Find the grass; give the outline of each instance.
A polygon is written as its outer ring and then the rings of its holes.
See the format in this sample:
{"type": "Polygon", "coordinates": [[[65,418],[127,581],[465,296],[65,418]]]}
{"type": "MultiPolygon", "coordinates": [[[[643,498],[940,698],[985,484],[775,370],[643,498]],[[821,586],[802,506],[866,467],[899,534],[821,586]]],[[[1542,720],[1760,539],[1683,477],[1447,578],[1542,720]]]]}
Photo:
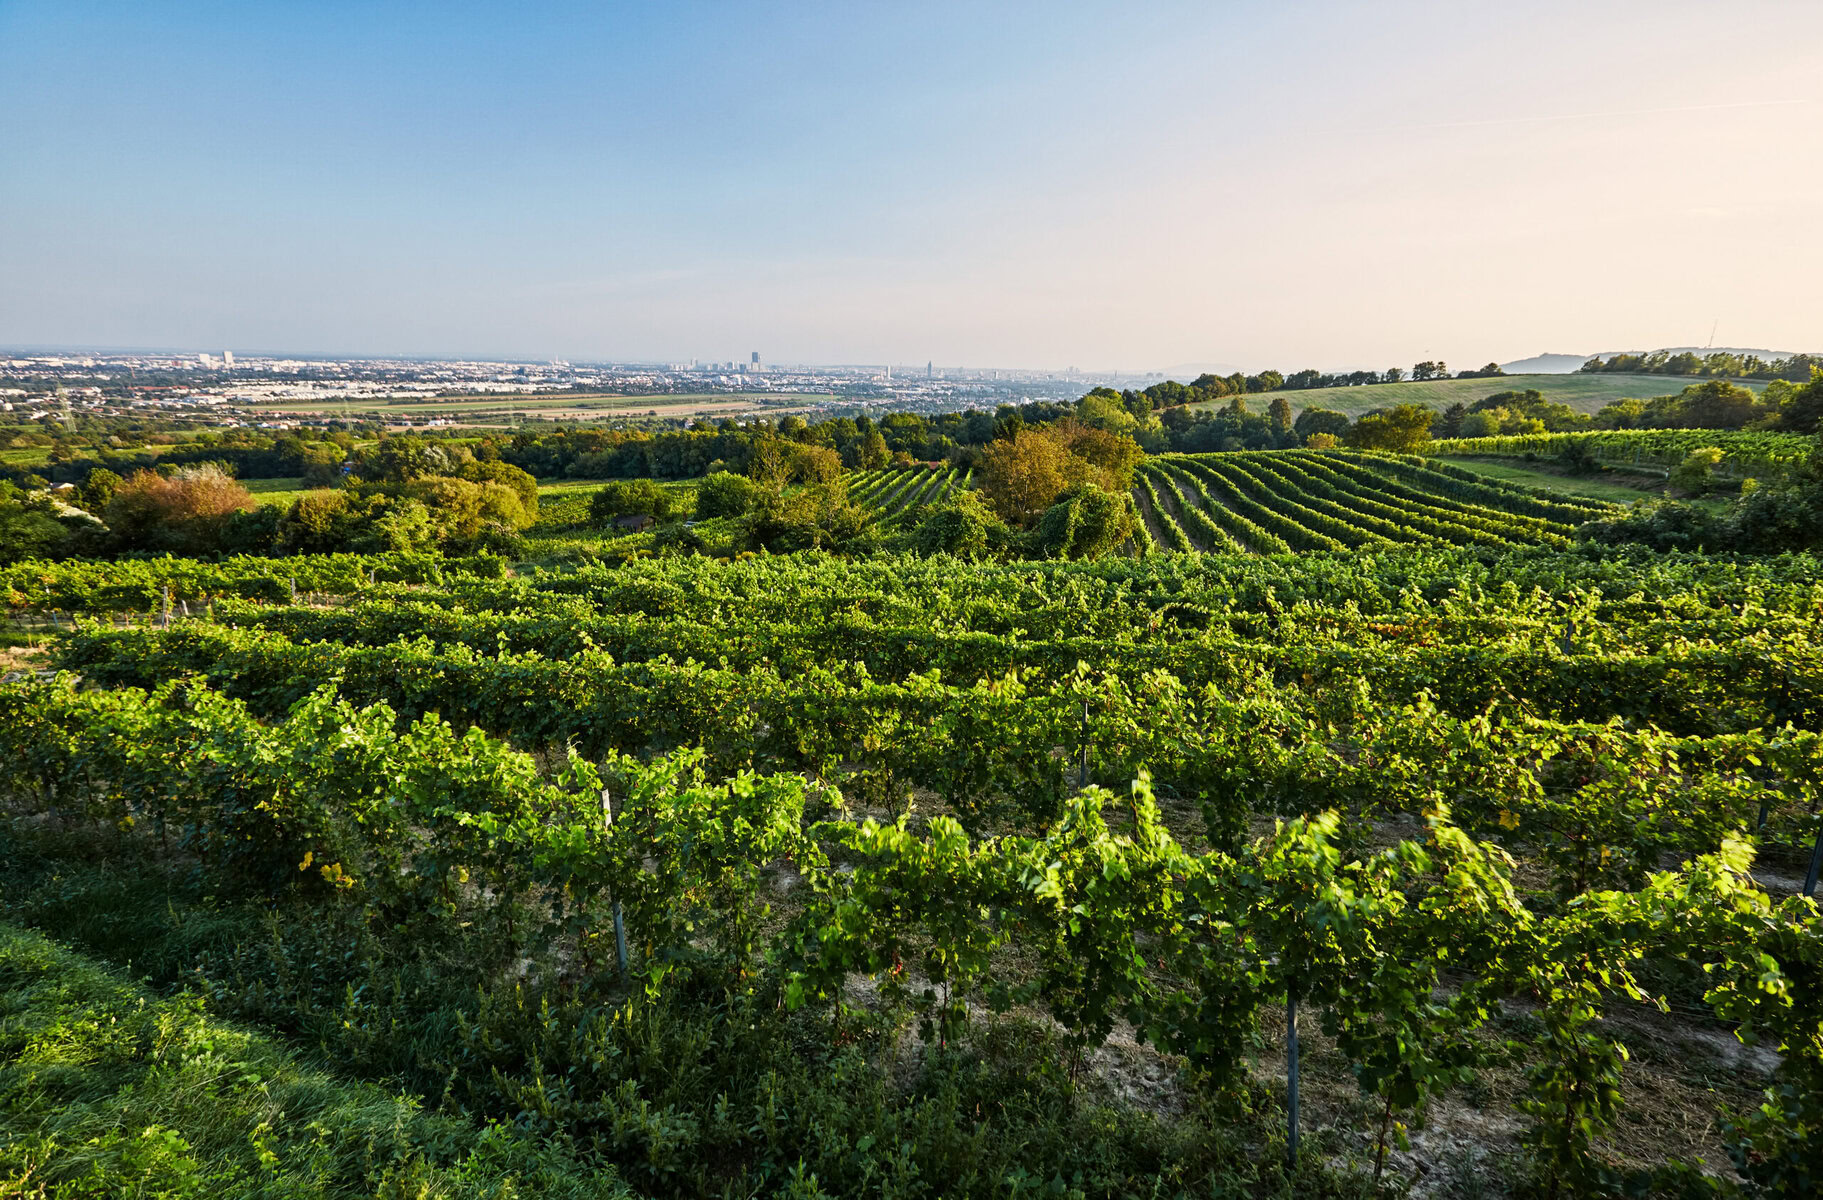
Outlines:
{"type": "MultiPolygon", "coordinates": [[[[525,538],[540,551],[548,553],[585,546],[596,547],[631,537],[650,539],[650,534],[628,534],[623,531],[597,526],[589,520],[589,504],[595,492],[610,481],[547,478],[539,481],[539,513],[532,526],[524,531],[525,538]]],[[[695,489],[700,480],[661,482],[661,487],[672,494],[678,510],[693,510],[695,489]]]]}
{"type": "Polygon", "coordinates": [[[295,501],[313,489],[305,488],[303,477],[278,477],[273,478],[246,479],[241,482],[261,506],[289,508],[295,501]]]}
{"type": "Polygon", "coordinates": [[[158,999],[144,987],[30,932],[0,924],[0,1195],[182,1197],[268,1195],[308,1198],[371,1195],[490,1196],[520,1194],[612,1198],[628,1194],[611,1171],[587,1167],[499,1126],[482,1131],[462,1121],[424,1114],[416,1103],[373,1084],[344,1082],[303,1062],[273,1040],[209,1017],[192,997],[158,999]]]}
{"type": "Polygon", "coordinates": [[[1662,481],[1638,475],[1641,487],[1594,477],[1574,477],[1502,463],[1470,459],[1452,458],[1447,460],[1460,467],[1489,478],[1516,483],[1546,491],[1560,493],[1621,504],[1626,504],[1663,494],[1662,481]]]}
{"type": "MultiPolygon", "coordinates": [[[[1621,504],[1629,504],[1641,500],[1663,498],[1669,494],[1664,481],[1654,476],[1611,473],[1603,477],[1575,477],[1516,465],[1510,461],[1493,462],[1466,458],[1447,458],[1452,464],[1488,478],[1520,484],[1546,491],[1621,504]],[[1637,483],[1616,481],[1637,479],[1637,483]]],[[[1691,501],[1705,508],[1719,510],[1727,504],[1726,498],[1703,497],[1691,501]]]]}
{"type": "MultiPolygon", "coordinates": [[[[1646,398],[1675,393],[1694,380],[1656,375],[1574,374],[1514,375],[1496,378],[1456,379],[1282,392],[1297,412],[1311,407],[1341,411],[1352,416],[1375,409],[1413,402],[1441,410],[1457,402],[1470,404],[1500,392],[1533,389],[1542,393],[1547,400],[1563,403],[1578,411],[1592,413],[1613,401],[1629,397],[1646,398]]],[[[1271,395],[1248,396],[1249,408],[1263,412],[1271,395]]],[[[1755,391],[1765,386],[1761,381],[1739,381],[1755,391]]],[[[1216,408],[1227,404],[1226,400],[1211,402],[1216,408]]]]}

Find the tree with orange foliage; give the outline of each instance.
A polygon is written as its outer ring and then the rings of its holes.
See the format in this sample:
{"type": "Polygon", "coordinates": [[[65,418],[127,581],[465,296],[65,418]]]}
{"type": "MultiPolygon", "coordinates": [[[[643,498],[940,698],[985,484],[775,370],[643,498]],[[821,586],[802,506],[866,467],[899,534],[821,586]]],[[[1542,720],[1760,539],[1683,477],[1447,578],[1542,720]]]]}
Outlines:
{"type": "Polygon", "coordinates": [[[163,550],[181,553],[209,553],[218,548],[223,530],[235,514],[254,511],[256,503],[247,489],[218,466],[207,464],[181,469],[166,477],[148,469],[136,472],[117,488],[105,509],[105,520],[112,534],[125,548],[163,550]]]}
{"type": "Polygon", "coordinates": [[[1125,493],[1131,486],[1133,471],[1144,452],[1129,438],[1067,420],[1048,427],[1022,429],[1010,439],[997,439],[986,447],[978,474],[979,490],[998,516],[1009,524],[1029,528],[1068,489],[1087,483],[1111,493],[1125,493]]]}

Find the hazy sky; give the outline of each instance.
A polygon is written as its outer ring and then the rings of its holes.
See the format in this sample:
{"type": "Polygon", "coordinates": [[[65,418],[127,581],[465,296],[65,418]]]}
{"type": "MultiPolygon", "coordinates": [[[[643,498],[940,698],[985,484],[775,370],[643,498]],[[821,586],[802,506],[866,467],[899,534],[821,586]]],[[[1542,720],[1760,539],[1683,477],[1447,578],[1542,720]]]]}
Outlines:
{"type": "Polygon", "coordinates": [[[1439,356],[1460,367],[1544,351],[1581,352],[1706,341],[1781,349],[1823,349],[1823,0],[1296,3],[692,3],[183,3],[0,0],[0,343],[678,360],[763,354],[768,360],[1151,368],[1211,360],[1258,368],[1384,366],[1439,356]]]}

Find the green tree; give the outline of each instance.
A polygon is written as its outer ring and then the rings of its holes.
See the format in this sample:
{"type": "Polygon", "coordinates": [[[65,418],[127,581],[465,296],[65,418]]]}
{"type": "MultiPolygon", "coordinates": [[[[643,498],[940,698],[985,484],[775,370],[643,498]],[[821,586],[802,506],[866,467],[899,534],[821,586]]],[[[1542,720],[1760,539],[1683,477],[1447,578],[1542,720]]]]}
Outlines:
{"type": "Polygon", "coordinates": [[[867,548],[872,532],[873,514],[850,503],[845,486],[837,484],[811,484],[785,492],[763,494],[747,517],[742,539],[748,549],[782,553],[808,549],[854,550],[867,548]]]}
{"type": "Polygon", "coordinates": [[[1789,395],[1779,415],[1780,428],[1799,433],[1817,433],[1823,430],[1823,368],[1813,367],[1810,382],[1789,395]]]}
{"type": "Polygon", "coordinates": [[[49,556],[57,552],[70,536],[70,530],[55,516],[55,508],[48,496],[25,492],[8,482],[0,481],[0,563],[18,562],[24,559],[49,556]]]}
{"type": "Polygon", "coordinates": [[[1714,469],[1722,462],[1725,456],[1723,451],[1714,447],[1701,447],[1690,451],[1678,466],[1670,474],[1668,482],[1684,491],[1699,495],[1707,492],[1713,484],[1714,469]]]}
{"type": "MultiPolygon", "coordinates": [[[[859,444],[858,465],[865,469],[878,469],[888,461],[889,451],[884,437],[877,428],[870,428],[862,437],[859,444]]],[[[991,428],[988,436],[991,437],[991,428]]]]}
{"type": "Polygon", "coordinates": [[[792,448],[788,454],[789,479],[793,482],[803,483],[832,484],[838,480],[842,472],[840,456],[833,448],[811,445],[800,445],[792,448]]]}
{"type": "Polygon", "coordinates": [[[434,454],[423,438],[413,435],[386,437],[363,453],[359,467],[362,478],[377,482],[403,483],[434,473],[442,463],[442,455],[434,454]]]}
{"type": "Polygon", "coordinates": [[[1269,406],[1269,417],[1274,438],[1282,442],[1290,436],[1293,424],[1291,404],[1283,395],[1275,395],[1269,406]]]}
{"type": "Polygon", "coordinates": [[[287,511],[279,527],[279,545],[288,552],[329,553],[347,550],[364,522],[358,497],[350,492],[326,489],[308,492],[296,500],[287,511]]]}
{"type": "Polygon", "coordinates": [[[983,451],[978,487],[987,502],[1006,524],[1030,528],[1070,487],[1091,482],[1108,492],[1123,493],[1131,486],[1132,471],[1142,453],[1133,440],[1069,421],[1048,428],[1022,430],[1012,439],[997,439],[983,451]]]}
{"type": "Polygon", "coordinates": [[[497,460],[466,461],[458,468],[457,477],[472,482],[495,482],[507,487],[515,492],[528,512],[535,515],[538,509],[538,489],[536,479],[523,469],[497,460]]]}
{"type": "Polygon", "coordinates": [[[1124,405],[1119,393],[1109,389],[1103,388],[1092,391],[1081,398],[1076,405],[1076,419],[1085,425],[1104,430],[1117,435],[1132,434],[1138,423],[1135,417],[1124,405]]]}
{"type": "Polygon", "coordinates": [[[79,490],[82,507],[93,513],[104,512],[107,505],[124,481],[120,475],[106,468],[98,468],[91,471],[79,490]]]}
{"type": "Polygon", "coordinates": [[[1348,435],[1351,423],[1347,415],[1338,411],[1319,408],[1307,408],[1299,413],[1293,427],[1295,434],[1301,442],[1307,442],[1313,435],[1326,434],[1339,438],[1348,435]]]}
{"type": "Polygon", "coordinates": [[[1688,387],[1679,395],[1682,423],[1688,427],[1716,429],[1739,429],[1759,415],[1757,397],[1747,389],[1720,379],[1688,387]]]}
{"type": "Polygon", "coordinates": [[[1398,453],[1414,453],[1429,440],[1431,423],[1435,414],[1428,407],[1406,403],[1385,411],[1366,413],[1351,428],[1348,436],[1349,444],[1357,448],[1398,453]]]}
{"type": "Polygon", "coordinates": [[[1459,401],[1447,407],[1433,422],[1431,436],[1444,439],[1467,435],[1462,432],[1464,420],[1467,414],[1466,406],[1459,401]]]}

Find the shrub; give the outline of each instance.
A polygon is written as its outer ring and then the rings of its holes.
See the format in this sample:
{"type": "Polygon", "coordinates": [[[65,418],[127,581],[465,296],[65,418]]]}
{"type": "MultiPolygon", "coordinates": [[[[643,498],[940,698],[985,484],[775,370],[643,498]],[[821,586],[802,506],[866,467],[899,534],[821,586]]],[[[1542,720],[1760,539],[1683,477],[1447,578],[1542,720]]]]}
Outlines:
{"type": "Polygon", "coordinates": [[[747,517],[742,540],[746,549],[764,549],[777,553],[808,549],[840,549],[860,552],[872,548],[872,513],[852,505],[840,483],[803,486],[790,492],[766,495],[747,517]]]}
{"type": "Polygon", "coordinates": [[[1692,494],[1704,494],[1713,487],[1714,470],[1724,459],[1724,451],[1714,447],[1701,447],[1690,451],[1679,465],[1670,473],[1669,481],[1672,485],[1692,494]]]}
{"type": "Polygon", "coordinates": [[[912,543],[917,552],[927,555],[944,554],[971,559],[987,556],[1005,548],[1011,539],[1011,532],[974,493],[965,491],[927,508],[912,535],[912,543]]]}
{"type": "Polygon", "coordinates": [[[1559,456],[1559,466],[1570,475],[1585,476],[1600,473],[1603,468],[1588,441],[1582,440],[1569,442],[1559,456]]]}
{"type": "Polygon", "coordinates": [[[1118,548],[1138,531],[1139,519],[1130,495],[1124,492],[1109,492],[1091,483],[1084,483],[1068,490],[1040,517],[1031,539],[1032,550],[1042,557],[1079,559],[1100,557],[1118,548]]]}
{"type": "Polygon", "coordinates": [[[695,512],[699,520],[743,515],[751,509],[760,493],[759,487],[747,478],[726,472],[708,475],[700,484],[697,491],[695,512]]]}
{"type": "Polygon", "coordinates": [[[649,515],[661,520],[669,516],[673,506],[673,496],[650,478],[607,483],[591,497],[589,509],[591,519],[598,524],[605,524],[619,517],[634,515],[649,515]]]}
{"type": "Polygon", "coordinates": [[[1697,550],[1718,545],[1721,538],[1720,527],[1705,511],[1693,505],[1672,501],[1659,501],[1635,506],[1620,516],[1584,525],[1581,531],[1583,537],[1602,544],[1642,543],[1658,550],[1697,550]]]}

